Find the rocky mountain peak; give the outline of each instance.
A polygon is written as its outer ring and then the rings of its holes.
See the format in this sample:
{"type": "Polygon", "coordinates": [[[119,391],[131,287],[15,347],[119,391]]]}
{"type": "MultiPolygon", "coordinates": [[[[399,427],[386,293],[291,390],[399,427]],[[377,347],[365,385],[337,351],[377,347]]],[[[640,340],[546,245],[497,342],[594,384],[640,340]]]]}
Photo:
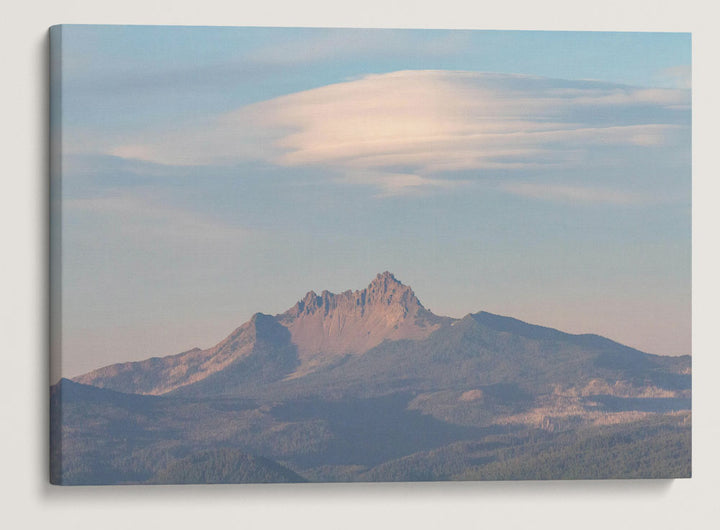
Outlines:
{"type": "Polygon", "coordinates": [[[364,291],[367,293],[366,300],[366,304],[378,303],[386,305],[390,305],[394,303],[402,305],[407,309],[414,307],[421,308],[422,305],[415,295],[412,289],[399,281],[392,273],[386,271],[377,275],[364,291]]]}
{"type": "Polygon", "coordinates": [[[75,381],[110,388],[126,388],[129,384],[135,393],[154,394],[168,393],[211,377],[214,385],[223,378],[218,373],[234,374],[235,367],[262,361],[273,377],[286,375],[288,370],[295,369],[294,376],[302,376],[347,354],[360,355],[386,340],[417,340],[425,338],[440,327],[445,318],[435,316],[424,308],[410,287],[403,284],[391,273],[386,271],[376,276],[365,289],[353,291],[349,290],[337,294],[324,290],[319,294],[311,290],[288,311],[274,316],[258,313],[213,347],[204,350],[194,349],[177,355],[143,361],[111,365],[81,376],[75,381]]]}
{"type": "Polygon", "coordinates": [[[350,290],[337,294],[324,290],[319,295],[314,291],[310,291],[292,308],[285,313],[279,316],[285,320],[314,314],[319,312],[327,316],[333,311],[338,310],[348,313],[364,315],[371,307],[380,306],[391,306],[395,312],[400,307],[403,317],[423,307],[411,288],[398,280],[392,273],[387,271],[378,274],[365,289],[354,291],[350,290]]]}
{"type": "Polygon", "coordinates": [[[398,281],[394,274],[388,271],[376,274],[376,278],[371,281],[369,288],[387,288],[390,286],[403,286],[402,282],[398,281]]]}
{"type": "Polygon", "coordinates": [[[377,275],[365,289],[353,291],[349,290],[338,294],[323,290],[319,295],[313,291],[308,292],[294,307],[277,317],[279,322],[290,330],[294,344],[298,345],[301,356],[308,358],[320,354],[361,353],[375,346],[386,339],[393,340],[425,337],[437,327],[437,322],[431,322],[425,317],[430,314],[422,305],[410,287],[401,283],[389,270],[377,275]]]}

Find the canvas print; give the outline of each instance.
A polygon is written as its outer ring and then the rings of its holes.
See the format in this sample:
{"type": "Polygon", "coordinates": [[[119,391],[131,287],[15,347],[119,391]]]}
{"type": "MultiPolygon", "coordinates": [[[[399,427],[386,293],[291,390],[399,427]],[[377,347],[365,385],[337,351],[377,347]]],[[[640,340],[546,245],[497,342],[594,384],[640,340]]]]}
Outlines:
{"type": "Polygon", "coordinates": [[[51,28],[51,282],[50,481],[62,485],[668,478],[691,476],[691,35],[679,33],[642,33],[64,25],[51,28]]]}

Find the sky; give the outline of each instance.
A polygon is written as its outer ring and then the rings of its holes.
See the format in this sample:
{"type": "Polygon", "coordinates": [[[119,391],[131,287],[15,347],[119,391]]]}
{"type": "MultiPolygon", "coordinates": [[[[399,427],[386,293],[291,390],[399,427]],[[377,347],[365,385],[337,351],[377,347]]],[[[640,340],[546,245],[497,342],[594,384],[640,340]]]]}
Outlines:
{"type": "Polygon", "coordinates": [[[54,52],[61,75],[52,77],[51,131],[61,134],[61,163],[54,173],[61,210],[62,376],[71,377],[110,363],[167,355],[215,344],[257,312],[283,313],[308,291],[362,289],[379,272],[390,270],[435,313],[457,317],[483,310],[574,333],[597,333],[647,352],[668,355],[690,354],[691,238],[691,181],[690,34],[636,33],[100,26],[63,26],[54,52]]]}

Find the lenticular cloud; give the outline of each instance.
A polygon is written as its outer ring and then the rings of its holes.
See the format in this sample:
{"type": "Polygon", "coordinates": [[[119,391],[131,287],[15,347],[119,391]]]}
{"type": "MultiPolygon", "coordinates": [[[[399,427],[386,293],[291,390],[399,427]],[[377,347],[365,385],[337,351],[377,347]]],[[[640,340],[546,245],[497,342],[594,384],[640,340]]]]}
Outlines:
{"type": "Polygon", "coordinates": [[[679,138],[689,135],[690,94],[688,90],[650,89],[590,81],[569,81],[517,75],[453,71],[400,71],[334,84],[253,104],[159,137],[148,137],[140,144],[124,144],[111,149],[114,155],[173,165],[203,165],[232,164],[255,159],[286,167],[313,166],[337,172],[351,182],[363,182],[393,192],[403,188],[402,182],[415,189],[424,183],[435,187],[453,172],[545,168],[568,168],[583,161],[591,150],[613,148],[647,150],[676,145],[679,138]]]}

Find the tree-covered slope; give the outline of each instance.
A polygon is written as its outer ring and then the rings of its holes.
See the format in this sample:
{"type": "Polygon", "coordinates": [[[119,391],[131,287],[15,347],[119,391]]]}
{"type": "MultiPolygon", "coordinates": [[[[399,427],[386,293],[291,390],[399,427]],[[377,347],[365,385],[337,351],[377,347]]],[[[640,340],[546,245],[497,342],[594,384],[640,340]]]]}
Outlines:
{"type": "Polygon", "coordinates": [[[232,483],[269,483],[308,482],[304,478],[287,468],[267,458],[252,456],[233,448],[223,448],[196,453],[173,462],[166,468],[157,473],[150,482],[162,484],[209,484],[232,483]]]}

